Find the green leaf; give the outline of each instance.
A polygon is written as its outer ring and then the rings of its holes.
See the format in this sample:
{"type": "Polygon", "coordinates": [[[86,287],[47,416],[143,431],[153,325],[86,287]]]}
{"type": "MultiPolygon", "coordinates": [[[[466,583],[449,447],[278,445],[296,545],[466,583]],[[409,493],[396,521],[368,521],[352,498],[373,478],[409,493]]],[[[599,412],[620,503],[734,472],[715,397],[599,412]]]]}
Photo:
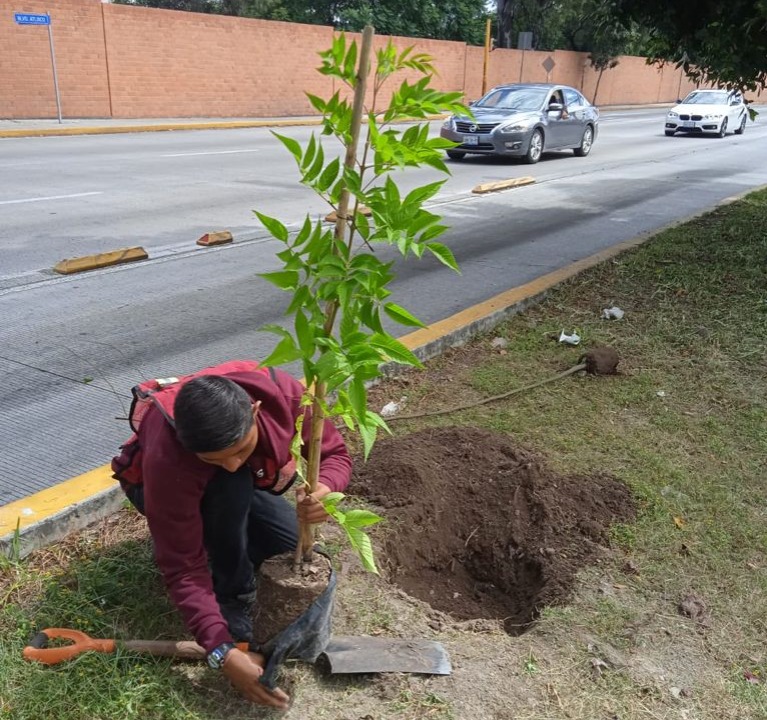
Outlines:
{"type": "Polygon", "coordinates": [[[301,358],[302,356],[301,350],[297,347],[293,338],[290,336],[282,339],[271,353],[260,364],[267,366],[281,365],[292,362],[301,358]]]}
{"type": "Polygon", "coordinates": [[[314,331],[302,310],[297,310],[295,316],[295,324],[296,336],[303,356],[310,357],[313,355],[314,347],[314,331]]]}
{"type": "Polygon", "coordinates": [[[422,362],[403,344],[394,338],[386,334],[377,333],[370,337],[369,342],[372,346],[378,349],[389,359],[400,363],[422,368],[422,362]]]}
{"type": "Polygon", "coordinates": [[[404,200],[404,204],[416,203],[421,204],[438,193],[439,189],[444,185],[445,181],[440,181],[416,188],[410,192],[404,200]]]}
{"type": "Polygon", "coordinates": [[[280,134],[272,130],[273,135],[278,138],[293,156],[300,165],[301,158],[303,153],[300,144],[294,139],[280,134]]]}
{"type": "Polygon", "coordinates": [[[306,170],[302,181],[309,184],[315,180],[322,170],[324,163],[324,151],[322,145],[318,143],[315,157],[311,166],[306,170]]]}
{"type": "Polygon", "coordinates": [[[346,526],[359,528],[373,525],[382,521],[382,517],[370,511],[362,509],[353,509],[346,512],[346,526]]]}
{"type": "Polygon", "coordinates": [[[310,93],[306,93],[306,95],[313,107],[321,114],[325,114],[326,108],[326,102],[321,98],[317,96],[310,93]]]}
{"type": "Polygon", "coordinates": [[[426,244],[426,248],[441,262],[448,267],[459,273],[461,273],[452,251],[448,247],[440,243],[434,242],[430,242],[426,244]]]}
{"type": "Polygon", "coordinates": [[[255,213],[261,222],[273,237],[286,243],[288,239],[288,231],[285,225],[278,220],[269,216],[263,214],[256,210],[255,213]]]}
{"type": "Polygon", "coordinates": [[[384,310],[389,317],[396,322],[406,326],[425,328],[428,326],[421,321],[404,308],[394,303],[386,303],[384,306],[384,310]]]}
{"type": "Polygon", "coordinates": [[[317,183],[317,190],[324,193],[333,183],[337,178],[340,168],[340,158],[335,158],[322,172],[317,183]]]}
{"type": "Polygon", "coordinates": [[[356,379],[350,383],[348,388],[350,401],[353,408],[358,417],[364,417],[366,412],[367,398],[367,392],[364,383],[356,379]]]}
{"type": "Polygon", "coordinates": [[[346,532],[349,539],[350,543],[359,556],[364,568],[368,571],[378,575],[379,573],[375,563],[372,543],[369,537],[362,530],[343,524],[342,526],[346,532]]]}
{"type": "Polygon", "coordinates": [[[263,273],[259,273],[258,276],[266,280],[282,290],[294,290],[297,288],[299,281],[299,273],[296,271],[274,271],[276,272],[263,273]]]}

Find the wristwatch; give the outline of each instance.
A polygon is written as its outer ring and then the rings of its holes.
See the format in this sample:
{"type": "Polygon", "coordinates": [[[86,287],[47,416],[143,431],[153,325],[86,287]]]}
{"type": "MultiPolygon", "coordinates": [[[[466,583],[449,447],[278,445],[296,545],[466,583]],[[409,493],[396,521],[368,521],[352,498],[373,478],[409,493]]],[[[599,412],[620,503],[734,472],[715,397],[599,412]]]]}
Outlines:
{"type": "Polygon", "coordinates": [[[213,649],[207,656],[207,662],[210,667],[215,670],[220,670],[223,666],[224,661],[228,653],[237,646],[230,642],[225,642],[213,649]]]}

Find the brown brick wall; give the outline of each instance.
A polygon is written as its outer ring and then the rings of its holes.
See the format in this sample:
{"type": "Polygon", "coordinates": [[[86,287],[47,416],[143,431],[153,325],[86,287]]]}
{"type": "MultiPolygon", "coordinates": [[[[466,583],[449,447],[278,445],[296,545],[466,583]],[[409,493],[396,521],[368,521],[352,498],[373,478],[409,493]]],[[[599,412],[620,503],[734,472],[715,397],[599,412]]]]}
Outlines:
{"type": "Polygon", "coordinates": [[[56,103],[47,27],[19,25],[14,21],[14,12],[45,13],[50,14],[63,117],[109,117],[110,113],[101,2],[97,0],[57,0],[53,2],[42,0],[0,0],[0,117],[9,118],[42,117],[56,117],[56,103]]]}
{"type": "MultiPolygon", "coordinates": [[[[115,5],[97,0],[0,0],[0,118],[56,117],[56,108],[46,27],[16,25],[13,12],[49,12],[51,16],[64,117],[265,117],[315,114],[304,92],[326,97],[338,88],[338,83],[317,73],[318,51],[330,48],[334,31],[329,27],[275,22],[115,5]]],[[[586,54],[563,51],[548,52],[496,49],[488,55],[486,88],[509,81],[554,82],[573,85],[593,100],[599,75],[589,65],[586,54]],[[541,64],[549,56],[556,62],[548,76],[541,64]]],[[[596,99],[597,105],[669,103],[693,87],[675,67],[658,68],[647,66],[643,58],[622,57],[617,67],[603,72],[596,99]]],[[[392,41],[400,51],[413,44],[416,52],[432,54],[437,72],[433,85],[440,90],[463,90],[468,101],[478,98],[482,91],[484,49],[455,42],[394,37],[392,41]]],[[[378,101],[378,110],[388,102],[390,94],[404,79],[415,80],[417,73],[404,73],[388,82],[378,101]]],[[[375,48],[381,48],[390,38],[375,37],[375,48]]],[[[372,86],[368,93],[368,103],[372,102],[372,86]]]]}

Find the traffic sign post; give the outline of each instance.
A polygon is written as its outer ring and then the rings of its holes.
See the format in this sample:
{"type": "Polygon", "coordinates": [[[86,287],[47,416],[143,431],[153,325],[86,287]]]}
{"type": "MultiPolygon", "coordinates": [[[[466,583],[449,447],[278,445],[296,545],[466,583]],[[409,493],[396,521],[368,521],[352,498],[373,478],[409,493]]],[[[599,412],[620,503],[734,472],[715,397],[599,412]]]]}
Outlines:
{"type": "Polygon", "coordinates": [[[51,20],[50,15],[37,13],[22,13],[18,12],[14,14],[15,23],[22,25],[40,25],[47,26],[52,67],[57,108],[58,122],[62,124],[62,119],[60,95],[58,82],[52,33],[51,20]]]}

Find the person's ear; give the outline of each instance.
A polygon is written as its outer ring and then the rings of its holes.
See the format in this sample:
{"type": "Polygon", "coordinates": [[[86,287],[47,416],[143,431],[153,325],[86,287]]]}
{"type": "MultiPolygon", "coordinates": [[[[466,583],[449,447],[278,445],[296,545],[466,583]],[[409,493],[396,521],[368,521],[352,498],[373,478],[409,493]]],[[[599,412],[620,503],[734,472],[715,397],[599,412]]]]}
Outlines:
{"type": "Polygon", "coordinates": [[[252,410],[253,419],[255,420],[261,405],[261,401],[256,401],[253,405],[253,412],[252,410]]]}

